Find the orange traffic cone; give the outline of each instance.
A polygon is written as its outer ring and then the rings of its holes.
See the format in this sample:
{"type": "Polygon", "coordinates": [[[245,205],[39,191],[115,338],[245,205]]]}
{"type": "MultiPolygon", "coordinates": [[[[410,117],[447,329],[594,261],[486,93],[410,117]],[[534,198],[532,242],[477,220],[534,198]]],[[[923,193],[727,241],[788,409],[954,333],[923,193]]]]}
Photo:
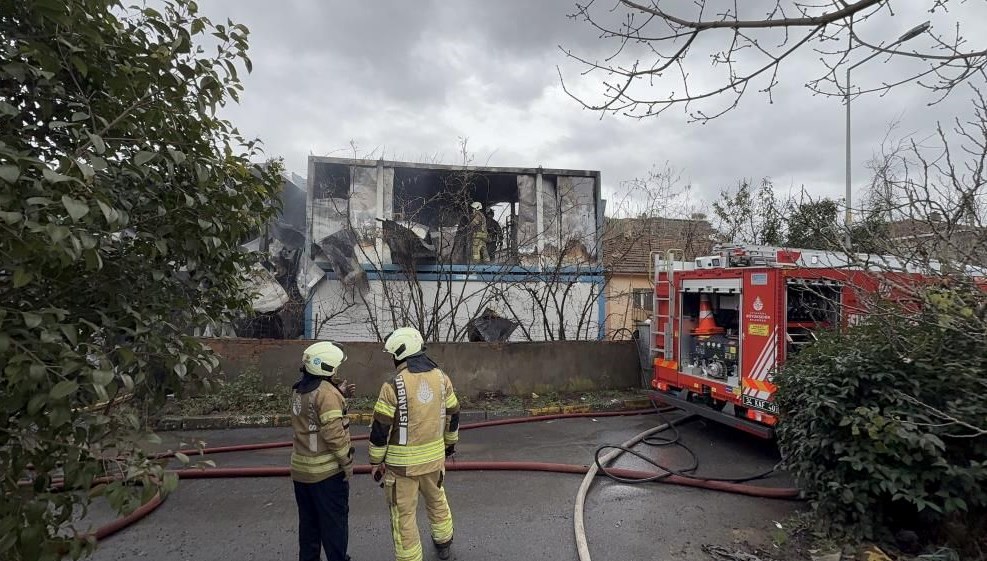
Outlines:
{"type": "Polygon", "coordinates": [[[724,329],[716,325],[711,306],[708,294],[700,294],[700,301],[699,321],[697,327],[690,332],[694,335],[711,335],[723,333],[724,329]]]}

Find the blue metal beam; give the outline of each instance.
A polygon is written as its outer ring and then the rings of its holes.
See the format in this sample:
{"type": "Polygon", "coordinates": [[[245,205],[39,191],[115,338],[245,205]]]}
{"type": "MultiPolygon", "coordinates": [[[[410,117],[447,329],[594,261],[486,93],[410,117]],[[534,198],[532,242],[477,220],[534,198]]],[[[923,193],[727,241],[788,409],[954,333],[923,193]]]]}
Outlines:
{"type": "MultiPolygon", "coordinates": [[[[504,265],[500,264],[484,265],[477,264],[473,265],[443,264],[441,265],[420,265],[415,269],[419,274],[426,273],[495,274],[603,274],[604,268],[598,265],[588,266],[564,266],[556,268],[529,267],[518,265],[504,265]]],[[[372,264],[362,264],[363,271],[372,272],[395,273],[404,274],[405,269],[399,265],[391,264],[384,264],[379,268],[372,264]]],[[[320,267],[327,272],[333,271],[327,263],[319,263],[320,267]]]]}
{"type": "MultiPolygon", "coordinates": [[[[604,283],[603,268],[589,269],[572,269],[572,272],[541,272],[528,269],[519,269],[506,270],[499,268],[495,271],[479,271],[475,269],[467,271],[459,272],[448,270],[432,272],[420,271],[415,274],[414,279],[426,282],[444,281],[449,282],[455,281],[466,282],[503,282],[507,283],[524,282],[598,283],[604,283]]],[[[380,271],[373,269],[365,269],[368,280],[395,281],[406,282],[413,279],[403,271],[380,271]]],[[[338,280],[339,276],[333,271],[326,271],[327,280],[338,280]]]]}

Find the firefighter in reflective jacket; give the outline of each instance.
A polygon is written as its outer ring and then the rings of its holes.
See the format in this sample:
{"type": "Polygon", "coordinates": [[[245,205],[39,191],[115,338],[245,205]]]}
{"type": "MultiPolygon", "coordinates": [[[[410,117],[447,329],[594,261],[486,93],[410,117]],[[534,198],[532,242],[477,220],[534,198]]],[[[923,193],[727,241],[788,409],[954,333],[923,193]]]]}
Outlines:
{"type": "Polygon", "coordinates": [[[349,479],[352,474],[353,457],[344,395],[352,395],[354,386],[336,380],[337,370],[346,357],[342,349],[330,342],[319,342],[308,347],[303,354],[302,378],[293,386],[291,418],[294,435],[291,459],[291,472],[299,518],[299,561],[320,561],[320,550],[324,549],[328,561],[347,561],[349,479]]]}
{"type": "Polygon", "coordinates": [[[485,263],[490,261],[490,256],[487,245],[488,235],[488,225],[487,218],[482,209],[482,204],[478,202],[474,202],[469,206],[472,210],[471,216],[468,225],[468,230],[471,242],[471,262],[476,263],[485,263]]]}
{"type": "Polygon", "coordinates": [[[416,520],[416,513],[419,493],[424,497],[433,541],[440,559],[449,559],[453,533],[453,523],[444,488],[445,459],[454,453],[458,439],[459,404],[450,380],[425,353],[422,335],[413,328],[404,327],[396,330],[387,337],[384,350],[392,355],[398,372],[393,379],[382,386],[374,411],[369,450],[373,478],[379,482],[382,478],[388,504],[397,561],[420,561],[424,558],[416,520]]]}

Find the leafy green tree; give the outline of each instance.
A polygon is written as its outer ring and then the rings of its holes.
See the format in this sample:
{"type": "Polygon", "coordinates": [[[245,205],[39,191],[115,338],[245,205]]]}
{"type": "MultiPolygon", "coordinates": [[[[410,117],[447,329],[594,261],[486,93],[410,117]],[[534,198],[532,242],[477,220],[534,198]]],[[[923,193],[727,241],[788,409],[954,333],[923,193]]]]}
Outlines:
{"type": "Polygon", "coordinates": [[[246,27],[228,22],[216,25],[199,15],[192,0],[165,0],[159,9],[129,8],[113,0],[1,0],[0,13],[0,370],[0,559],[57,559],[63,552],[78,557],[91,549],[92,539],[73,535],[74,509],[84,509],[93,496],[104,495],[117,510],[128,511],[176,482],[140,452],[140,445],[150,437],[135,415],[117,404],[124,393],[154,404],[165,393],[199,386],[218,361],[189,334],[193,328],[224,320],[250,304],[241,279],[253,256],[239,249],[244,237],[270,217],[278,187],[278,165],[259,167],[249,161],[260,154],[257,142],[246,139],[216,111],[242,91],[237,67],[249,68],[246,27]],[[52,493],[53,482],[80,492],[52,493]],[[115,481],[94,486],[94,477],[117,476],[115,481]]]}
{"type": "MultiPolygon", "coordinates": [[[[800,248],[839,251],[844,250],[846,229],[838,220],[840,212],[839,203],[829,197],[816,200],[807,198],[778,201],[769,182],[765,179],[756,191],[747,180],[739,182],[735,191],[722,191],[718,200],[712,204],[722,240],[769,245],[783,245],[800,248]]],[[[871,212],[862,220],[854,224],[850,231],[852,252],[880,253],[888,251],[889,226],[881,212],[871,212]]]]}
{"type": "MultiPolygon", "coordinates": [[[[787,234],[786,241],[787,246],[811,249],[841,251],[845,250],[847,228],[838,221],[840,210],[838,202],[828,197],[816,200],[807,199],[789,202],[785,220],[787,234]]],[[[881,254],[893,250],[889,245],[890,229],[883,212],[873,211],[851,225],[850,231],[851,251],[858,253],[881,254]]]]}
{"type": "Polygon", "coordinates": [[[890,225],[883,212],[868,212],[863,219],[852,224],[850,231],[852,250],[859,253],[880,254],[893,253],[897,250],[891,240],[890,225]]]}
{"type": "Polygon", "coordinates": [[[717,228],[724,242],[739,242],[766,245],[780,245],[783,239],[784,229],[784,219],[770,180],[763,178],[760,187],[756,188],[746,179],[739,182],[735,190],[721,190],[718,200],[713,202],[713,209],[717,228]]]}
{"type": "Polygon", "coordinates": [[[823,250],[836,249],[840,247],[841,232],[837,222],[839,208],[837,202],[828,198],[816,200],[789,201],[786,220],[787,230],[786,244],[791,247],[823,250]]]}

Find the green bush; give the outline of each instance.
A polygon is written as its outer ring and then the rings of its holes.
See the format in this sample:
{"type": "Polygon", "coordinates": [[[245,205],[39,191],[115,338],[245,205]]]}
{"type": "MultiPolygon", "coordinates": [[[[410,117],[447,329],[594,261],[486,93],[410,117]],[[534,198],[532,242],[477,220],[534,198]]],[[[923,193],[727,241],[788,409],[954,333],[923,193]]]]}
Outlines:
{"type": "Polygon", "coordinates": [[[289,411],[291,388],[285,385],[280,385],[270,388],[264,386],[260,372],[256,370],[247,370],[231,380],[214,385],[212,392],[202,394],[182,400],[178,405],[183,415],[206,415],[214,413],[252,414],[283,414],[289,411]]]}
{"type": "Polygon", "coordinates": [[[218,358],[188,333],[232,321],[251,306],[251,293],[244,289],[243,274],[258,258],[241,247],[276,214],[276,199],[282,182],[280,162],[263,168],[251,162],[264,156],[257,141],[243,136],[222,114],[243,90],[238,72],[250,69],[246,28],[225,19],[215,25],[200,14],[194,0],[167,0],[132,7],[116,0],[37,0],[2,2],[0,14],[0,290],[0,560],[56,561],[66,555],[76,559],[92,550],[95,540],[82,517],[88,504],[101,494],[116,511],[130,512],[158,492],[169,492],[178,478],[143,452],[153,439],[134,412],[141,405],[152,408],[173,391],[180,396],[202,386],[218,365],[218,358]],[[76,492],[54,493],[50,484],[57,479],[76,492]],[[93,483],[103,475],[124,476],[105,485],[93,483]],[[120,407],[119,400],[129,394],[138,406],[120,407]]]}
{"type": "Polygon", "coordinates": [[[776,397],[780,410],[779,441],[787,466],[811,500],[812,507],[832,533],[879,540],[900,529],[912,529],[932,540],[947,539],[957,526],[969,529],[968,537],[973,537],[987,510],[987,437],[982,430],[987,424],[987,386],[983,296],[972,291],[928,294],[923,313],[916,317],[890,307],[884,313],[841,334],[831,333],[787,362],[775,379],[779,387],[776,397]]]}

